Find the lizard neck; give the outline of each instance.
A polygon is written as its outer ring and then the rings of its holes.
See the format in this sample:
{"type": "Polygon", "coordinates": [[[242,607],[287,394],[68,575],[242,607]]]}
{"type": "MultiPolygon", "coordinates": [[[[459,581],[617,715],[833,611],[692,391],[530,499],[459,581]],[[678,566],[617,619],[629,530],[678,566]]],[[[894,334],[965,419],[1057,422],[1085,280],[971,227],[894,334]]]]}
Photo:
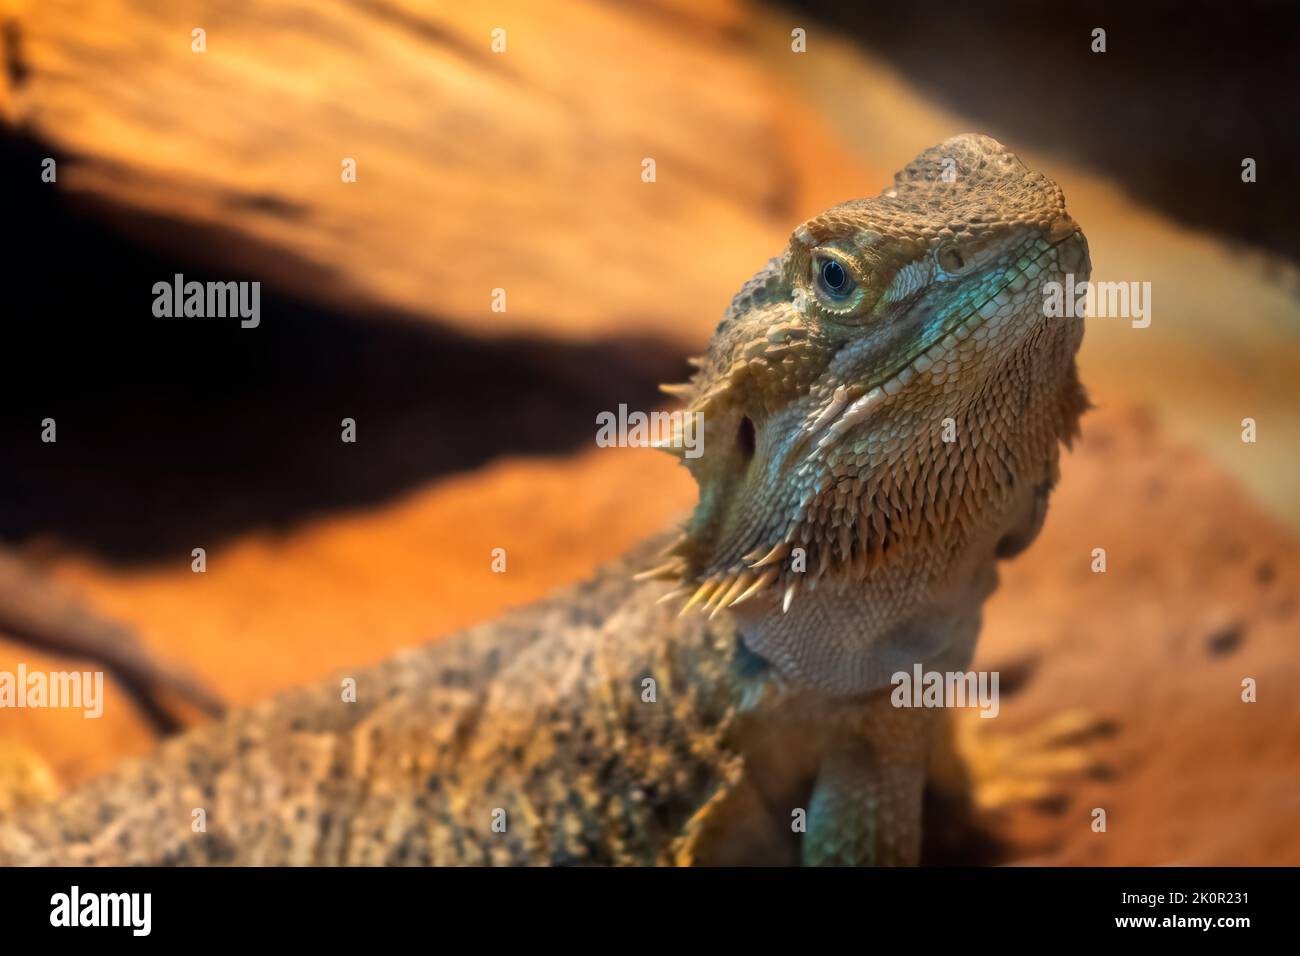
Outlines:
{"type": "MultiPolygon", "coordinates": [[[[987,501],[979,522],[950,524],[947,535],[903,549],[863,578],[826,575],[800,591],[787,613],[773,600],[742,604],[732,609],[739,634],[749,650],[767,660],[787,683],[836,696],[863,695],[889,687],[896,672],[911,672],[918,663],[924,670],[957,671],[969,666],[980,627],[982,604],[997,586],[996,561],[1025,549],[1040,529],[1057,472],[1057,431],[1045,428],[1044,447],[1025,459],[1038,463],[987,501]]],[[[1082,400],[1077,391],[1063,390],[1071,407],[1082,400]]]]}
{"type": "Polygon", "coordinates": [[[993,537],[968,550],[948,571],[943,581],[928,580],[921,568],[883,575],[867,585],[825,585],[805,594],[784,614],[779,609],[745,613],[745,605],[734,609],[737,631],[748,650],[768,661],[787,684],[836,696],[859,696],[887,688],[896,672],[910,673],[918,662],[925,670],[956,670],[968,666],[979,631],[982,603],[997,585],[993,537]]]}

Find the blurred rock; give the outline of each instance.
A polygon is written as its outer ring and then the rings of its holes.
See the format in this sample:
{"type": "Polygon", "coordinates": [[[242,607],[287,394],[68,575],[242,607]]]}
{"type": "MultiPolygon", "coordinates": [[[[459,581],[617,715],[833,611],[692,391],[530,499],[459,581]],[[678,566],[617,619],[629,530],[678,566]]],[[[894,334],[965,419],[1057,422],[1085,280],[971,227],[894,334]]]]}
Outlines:
{"type": "Polygon", "coordinates": [[[143,4],[122,0],[42,0],[6,5],[0,61],[0,118],[49,144],[59,158],[59,186],[149,214],[131,225],[156,243],[173,242],[181,226],[212,228],[231,279],[273,280],[290,293],[329,302],[387,306],[489,335],[537,328],[574,337],[642,330],[697,342],[718,319],[737,283],[775,253],[790,224],[788,175],[769,134],[780,101],[737,38],[743,8],[738,2],[621,4],[511,2],[441,6],[407,0],[290,0],[234,5],[204,0],[143,4]],[[205,29],[206,53],[191,51],[194,28],[205,29]],[[506,289],[506,312],[490,310],[496,288],[506,289]],[[342,182],[342,163],[356,161],[356,183],[342,182]],[[494,29],[505,30],[505,52],[493,52],[494,29]],[[656,163],[654,183],[641,180],[646,158],[656,163]]]}

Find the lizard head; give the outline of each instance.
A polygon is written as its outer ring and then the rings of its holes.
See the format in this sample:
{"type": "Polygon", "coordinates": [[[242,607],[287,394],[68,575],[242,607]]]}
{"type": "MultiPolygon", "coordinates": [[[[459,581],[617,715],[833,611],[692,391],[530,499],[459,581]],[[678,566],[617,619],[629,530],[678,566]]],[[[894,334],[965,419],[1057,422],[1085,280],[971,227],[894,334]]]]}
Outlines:
{"type": "Polygon", "coordinates": [[[703,416],[703,455],[685,460],[700,488],[699,502],[659,576],[678,578],[695,593],[688,604],[714,609],[750,602],[767,614],[787,612],[796,592],[855,588],[891,569],[896,578],[923,564],[941,574],[941,564],[1001,517],[1015,488],[1055,469],[1058,441],[1070,439],[1086,401],[1075,377],[1074,356],[1082,336],[1082,320],[1046,317],[1043,286],[1072,272],[1080,282],[1090,271],[1086,242],[1066,211],[1060,189],[990,138],[966,134],[924,152],[880,196],[837,205],[796,228],[787,247],[736,294],[690,384],[665,388],[687,401],[687,412],[703,416]]]}

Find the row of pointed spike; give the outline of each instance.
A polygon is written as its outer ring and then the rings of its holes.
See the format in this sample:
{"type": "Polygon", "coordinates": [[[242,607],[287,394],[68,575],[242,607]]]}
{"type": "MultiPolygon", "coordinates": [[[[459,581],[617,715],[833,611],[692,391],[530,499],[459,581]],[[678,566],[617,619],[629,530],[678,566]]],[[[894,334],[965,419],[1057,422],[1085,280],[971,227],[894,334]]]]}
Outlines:
{"type": "MultiPolygon", "coordinates": [[[[781,560],[790,550],[789,542],[783,542],[768,551],[759,548],[744,557],[749,567],[738,572],[715,575],[707,578],[692,594],[689,587],[680,587],[667,592],[656,603],[666,603],[690,594],[678,615],[683,616],[698,605],[701,611],[708,612],[711,620],[725,607],[734,607],[762,593],[780,577],[780,570],[771,566],[781,560]]],[[[687,570],[685,561],[681,554],[686,540],[684,536],[675,541],[660,555],[669,559],[664,563],[636,574],[633,580],[682,580],[687,570]]],[[[661,383],[659,390],[680,401],[689,401],[695,391],[695,385],[688,383],[661,383]]],[[[653,447],[681,456],[683,452],[677,435],[668,442],[656,443],[653,447]]],[[[787,586],[782,601],[783,612],[788,612],[798,587],[796,580],[787,586]]],[[[699,369],[705,364],[703,357],[687,359],[693,368],[699,369]]]]}
{"type": "MultiPolygon", "coordinates": [[[[695,386],[691,381],[681,383],[661,383],[658,387],[661,392],[681,401],[688,401],[695,392],[695,386]]],[[[703,356],[687,358],[687,362],[695,369],[701,369],[705,361],[703,356]]]]}
{"type": "Polygon", "coordinates": [[[774,568],[757,575],[748,569],[732,574],[723,574],[706,579],[683,606],[679,616],[684,615],[698,604],[701,610],[708,612],[711,619],[725,607],[733,607],[761,593],[779,577],[779,571],[774,568]]]}
{"type": "MultiPolygon", "coordinates": [[[[651,443],[650,447],[670,454],[680,459],[685,457],[687,450],[684,443],[680,426],[676,432],[664,441],[651,443]]],[[[690,382],[681,383],[661,383],[658,387],[661,392],[683,403],[688,403],[693,395],[696,387],[690,382]]],[[[702,363],[703,359],[690,359],[691,364],[698,368],[702,363]]]]}
{"type": "MultiPolygon", "coordinates": [[[[702,612],[708,612],[711,620],[725,607],[734,607],[762,593],[780,578],[782,572],[774,566],[787,555],[791,547],[788,542],[782,542],[765,552],[761,546],[745,556],[744,560],[750,565],[741,571],[710,576],[691,593],[688,587],[679,587],[664,594],[656,603],[665,603],[691,594],[678,615],[683,616],[698,605],[702,612]]],[[[663,556],[672,555],[666,562],[634,575],[635,581],[664,580],[682,580],[686,572],[686,564],[683,558],[673,552],[680,552],[685,539],[681,537],[666,549],[663,556]]],[[[788,612],[798,588],[798,581],[794,580],[787,585],[781,602],[783,613],[788,612]]]]}

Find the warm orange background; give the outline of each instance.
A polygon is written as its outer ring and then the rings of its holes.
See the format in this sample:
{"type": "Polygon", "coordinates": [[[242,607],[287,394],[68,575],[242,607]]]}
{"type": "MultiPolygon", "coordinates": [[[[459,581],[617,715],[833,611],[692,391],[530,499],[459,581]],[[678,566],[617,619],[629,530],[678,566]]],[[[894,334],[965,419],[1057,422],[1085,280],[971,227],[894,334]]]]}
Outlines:
{"type": "MultiPolygon", "coordinates": [[[[435,13],[409,0],[383,6],[286,0],[239,9],[180,0],[144,11],[124,0],[7,2],[1,8],[19,27],[27,80],[0,88],[0,117],[81,158],[60,183],[87,210],[143,209],[203,234],[218,226],[286,256],[263,264],[287,293],[363,309],[381,308],[508,342],[534,334],[581,342],[636,332],[688,355],[701,347],[738,284],[780,248],[793,225],[827,204],[875,192],[920,148],[977,125],[924,97],[904,77],[812,24],[816,56],[789,53],[790,15],[741,3],[513,4],[435,13]],[[228,201],[231,194],[264,196],[311,214],[286,218],[228,201]],[[500,261],[512,262],[506,315],[486,311],[500,261]],[[338,157],[358,155],[356,187],[338,187],[338,157]],[[209,50],[198,63],[187,41],[192,26],[207,23],[209,50]],[[486,51],[491,28],[508,27],[507,55],[486,51]],[[642,157],[657,158],[657,182],[640,182],[642,157]],[[115,81],[126,63],[137,87],[115,81]]],[[[1300,705],[1296,699],[1300,499],[1295,493],[1300,310],[1284,284],[1212,236],[1183,230],[1045,142],[1029,142],[1021,156],[1059,181],[1093,248],[1094,277],[1152,280],[1158,312],[1149,330],[1111,319],[1092,323],[1080,361],[1095,402],[1039,543],[1009,567],[989,609],[978,663],[1023,675],[997,721],[976,721],[964,731],[981,776],[984,822],[1023,860],[1081,863],[1300,863],[1300,705]],[[1033,733],[1075,713],[1107,722],[1108,732],[1078,739],[1079,766],[1033,765],[1036,753],[1065,752],[1033,733]],[[1257,445],[1239,441],[1244,415],[1264,422],[1257,445]],[[1259,703],[1240,703],[1241,678],[1259,680],[1259,703]],[[1110,831],[1091,833],[1088,812],[1107,807],[1110,831]],[[1108,573],[1089,573],[1094,547],[1107,548],[1108,573]],[[1220,303],[1235,304],[1229,330],[1220,303]]],[[[666,455],[590,446],[546,456],[509,456],[412,486],[370,506],[332,510],[274,531],[252,527],[209,549],[207,574],[191,574],[189,554],[129,566],[47,535],[12,543],[60,586],[105,616],[127,623],[159,658],[192,672],[237,706],[448,633],[579,577],[690,508],[694,486],[666,455]],[[507,548],[509,572],[490,572],[492,548],[507,548]]],[[[154,745],[148,726],[114,690],[100,722],[57,711],[0,714],[0,741],[66,786],[154,745]]],[[[0,641],[0,668],[55,666],[54,660],[0,641]]],[[[166,244],[167,232],[122,220],[124,239],[166,244]]],[[[240,248],[212,239],[214,262],[240,262],[240,248]]]]}

